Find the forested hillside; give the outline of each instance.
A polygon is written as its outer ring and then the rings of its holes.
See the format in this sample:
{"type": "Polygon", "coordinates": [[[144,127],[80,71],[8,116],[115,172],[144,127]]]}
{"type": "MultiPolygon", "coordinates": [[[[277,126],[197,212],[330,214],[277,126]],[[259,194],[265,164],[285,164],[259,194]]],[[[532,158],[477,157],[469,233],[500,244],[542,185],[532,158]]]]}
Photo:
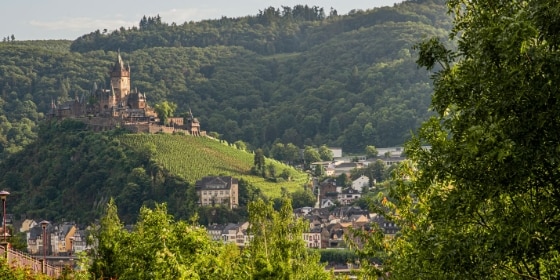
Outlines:
{"type": "Polygon", "coordinates": [[[145,203],[152,206],[154,202],[168,201],[174,212],[183,216],[193,209],[195,196],[187,194],[188,184],[181,178],[172,176],[161,168],[145,154],[128,148],[118,140],[118,135],[124,132],[97,133],[86,131],[82,123],[73,121],[66,121],[59,123],[42,124],[37,141],[25,147],[22,152],[8,157],[0,166],[0,187],[10,190],[10,212],[19,215],[24,214],[31,218],[56,220],[65,219],[79,222],[88,223],[100,217],[101,211],[111,197],[122,203],[121,213],[125,221],[130,222],[136,217],[140,208],[145,203]]]}
{"type": "Polygon", "coordinates": [[[0,164],[0,189],[10,190],[10,213],[24,214],[31,218],[56,220],[65,219],[81,222],[90,222],[100,217],[101,211],[111,197],[119,204],[120,214],[125,222],[132,222],[137,217],[140,206],[166,202],[171,213],[178,218],[186,219],[198,211],[202,222],[206,221],[205,210],[198,207],[194,186],[195,182],[205,176],[233,176],[240,179],[239,188],[239,210],[230,212],[217,208],[225,219],[228,214],[232,222],[240,216],[246,216],[245,208],[249,199],[258,197],[272,199],[280,197],[282,187],[291,193],[302,190],[307,181],[307,174],[273,160],[266,159],[266,165],[276,170],[278,180],[267,179],[252,175],[253,154],[238,149],[229,144],[204,137],[159,134],[151,135],[132,135],[120,130],[101,133],[86,131],[83,123],[71,120],[59,122],[49,122],[41,124],[38,140],[25,147],[23,151],[9,157],[0,164]],[[278,175],[285,171],[290,177],[282,180],[278,175]]]}
{"type": "Polygon", "coordinates": [[[0,160],[20,150],[36,138],[38,123],[49,109],[53,100],[58,102],[87,95],[95,85],[109,87],[108,70],[120,49],[123,58],[132,68],[132,87],[146,93],[150,105],[166,100],[178,104],[178,113],[185,112],[190,108],[201,121],[202,129],[219,133],[228,142],[243,140],[254,149],[261,147],[266,151],[276,141],[303,146],[324,144],[343,147],[344,151],[363,151],[364,145],[387,146],[402,144],[428,115],[431,87],[427,71],[416,68],[413,46],[423,38],[434,36],[444,37],[450,25],[445,6],[435,1],[407,1],[394,6],[364,11],[354,11],[347,15],[338,15],[335,10],[326,11],[319,7],[265,8],[253,16],[183,23],[167,23],[157,15],[139,19],[139,27],[124,27],[116,31],[94,32],[83,36],[75,41],[20,41],[0,43],[0,160]]]}

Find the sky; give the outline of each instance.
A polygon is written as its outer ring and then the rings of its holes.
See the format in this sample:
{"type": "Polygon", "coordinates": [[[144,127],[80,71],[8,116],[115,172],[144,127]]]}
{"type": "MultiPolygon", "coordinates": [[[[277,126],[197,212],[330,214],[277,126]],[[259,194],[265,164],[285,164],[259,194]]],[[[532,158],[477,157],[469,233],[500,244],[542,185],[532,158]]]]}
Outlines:
{"type": "Polygon", "coordinates": [[[298,4],[323,7],[328,15],[331,7],[337,10],[339,15],[346,14],[353,9],[360,10],[365,10],[383,6],[391,6],[395,3],[399,3],[403,0],[260,0],[126,0],[0,0],[0,10],[2,14],[0,18],[0,38],[9,37],[13,34],[16,40],[38,40],[61,39],[73,40],[85,34],[98,30],[106,29],[110,32],[122,26],[126,28],[136,26],[143,16],[155,16],[159,14],[164,22],[181,24],[187,21],[197,21],[205,19],[214,19],[224,17],[239,17],[257,14],[259,10],[263,10],[268,7],[294,6],[298,4]]]}

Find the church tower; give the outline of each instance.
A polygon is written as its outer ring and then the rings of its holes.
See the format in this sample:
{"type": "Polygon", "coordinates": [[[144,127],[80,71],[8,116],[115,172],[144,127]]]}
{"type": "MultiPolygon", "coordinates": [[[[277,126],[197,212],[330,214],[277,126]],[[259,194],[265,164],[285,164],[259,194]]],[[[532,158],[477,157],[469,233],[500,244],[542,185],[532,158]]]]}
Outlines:
{"type": "Polygon", "coordinates": [[[116,97],[117,105],[122,104],[126,105],[126,99],[130,91],[130,66],[125,66],[119,50],[117,60],[111,72],[111,84],[114,90],[114,93],[116,97]]]}

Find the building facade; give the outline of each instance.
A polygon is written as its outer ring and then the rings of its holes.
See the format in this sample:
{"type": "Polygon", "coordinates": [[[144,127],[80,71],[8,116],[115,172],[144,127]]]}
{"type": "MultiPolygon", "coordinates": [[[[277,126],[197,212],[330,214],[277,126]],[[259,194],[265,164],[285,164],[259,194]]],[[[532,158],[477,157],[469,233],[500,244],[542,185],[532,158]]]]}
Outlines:
{"type": "Polygon", "coordinates": [[[215,177],[205,177],[195,183],[195,187],[199,200],[199,205],[204,206],[210,206],[225,205],[231,209],[237,207],[239,203],[238,200],[238,179],[228,176],[217,176],[215,177]]]}

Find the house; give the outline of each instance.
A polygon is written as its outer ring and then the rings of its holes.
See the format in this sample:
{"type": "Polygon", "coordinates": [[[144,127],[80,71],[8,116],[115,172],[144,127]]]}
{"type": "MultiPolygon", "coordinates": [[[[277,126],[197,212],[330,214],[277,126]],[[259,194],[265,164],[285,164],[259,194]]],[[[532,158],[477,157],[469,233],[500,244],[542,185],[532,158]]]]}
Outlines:
{"type": "Polygon", "coordinates": [[[220,241],[222,238],[222,233],[225,228],[225,225],[219,224],[212,224],[214,225],[209,225],[206,229],[211,240],[214,241],[220,241]]]}
{"type": "Polygon", "coordinates": [[[195,183],[196,192],[199,198],[199,205],[204,206],[224,205],[232,209],[238,207],[238,179],[230,176],[217,176],[213,177],[205,177],[195,183]]]}
{"type": "Polygon", "coordinates": [[[332,199],[326,198],[327,199],[322,199],[321,201],[320,208],[328,208],[334,206],[336,206],[336,204],[332,199]]]}
{"type": "Polygon", "coordinates": [[[64,223],[55,227],[53,234],[52,242],[53,250],[52,250],[54,255],[71,255],[73,250],[74,235],[75,235],[77,229],[75,225],[71,223],[64,223]]]}
{"type": "Polygon", "coordinates": [[[344,238],[345,235],[349,229],[351,225],[351,223],[333,223],[335,224],[331,224],[327,227],[329,234],[328,245],[326,245],[330,248],[338,248],[345,247],[346,245],[344,238]]]}
{"type": "Polygon", "coordinates": [[[404,147],[388,147],[386,148],[376,148],[376,149],[378,153],[378,158],[383,157],[399,157],[403,156],[404,147]]]}
{"type": "Polygon", "coordinates": [[[379,227],[383,232],[386,236],[394,236],[400,229],[396,223],[387,219],[382,215],[376,214],[372,214],[372,221],[378,224],[379,227]]]}
{"type": "Polygon", "coordinates": [[[70,238],[70,249],[69,253],[70,255],[74,255],[79,252],[86,251],[92,248],[90,246],[87,242],[87,234],[85,230],[80,230],[76,229],[74,233],[70,238]]]}
{"type": "Polygon", "coordinates": [[[352,170],[356,169],[360,169],[364,167],[364,166],[363,162],[341,162],[336,164],[334,168],[335,168],[334,176],[338,176],[344,173],[348,175],[350,174],[352,170]]]}
{"type": "Polygon", "coordinates": [[[355,215],[364,215],[368,217],[369,217],[369,212],[366,210],[361,209],[359,206],[345,206],[339,208],[332,212],[332,214],[336,217],[343,219],[347,219],[352,216],[355,215]]]}
{"type": "Polygon", "coordinates": [[[227,242],[235,242],[237,231],[239,227],[239,224],[229,223],[223,229],[221,233],[221,238],[222,242],[226,243],[227,242]]]}
{"type": "Polygon", "coordinates": [[[336,168],[334,166],[330,166],[325,169],[325,176],[331,177],[335,175],[336,168]]]}
{"type": "Polygon", "coordinates": [[[333,158],[341,158],[342,156],[342,148],[340,147],[329,147],[330,151],[331,150],[333,154],[333,158]]]}
{"type": "Polygon", "coordinates": [[[369,187],[369,179],[367,176],[363,175],[360,176],[360,177],[352,181],[351,189],[358,191],[360,193],[362,193],[364,189],[365,188],[369,187]]]}
{"type": "Polygon", "coordinates": [[[244,247],[248,245],[252,238],[247,232],[249,225],[248,221],[243,223],[236,224],[234,223],[230,223],[226,225],[212,225],[207,228],[207,231],[212,240],[216,241],[220,241],[224,243],[232,243],[240,247],[244,247]]]}
{"type": "Polygon", "coordinates": [[[312,223],[315,224],[319,224],[328,223],[329,219],[329,211],[328,209],[320,208],[315,208],[309,212],[307,216],[304,217],[312,223]]]}
{"type": "Polygon", "coordinates": [[[360,192],[351,188],[347,188],[342,191],[343,192],[338,193],[337,199],[341,205],[348,205],[350,204],[361,197],[361,196],[360,192]]]}
{"type": "Polygon", "coordinates": [[[33,227],[28,231],[26,235],[27,239],[27,247],[28,253],[33,254],[44,254],[51,255],[53,251],[51,245],[52,233],[54,230],[54,226],[50,223],[46,225],[45,229],[39,224],[33,227]],[[46,235],[43,234],[45,230],[46,235]]]}
{"type": "Polygon", "coordinates": [[[352,215],[347,219],[350,221],[355,224],[364,224],[368,222],[369,220],[366,215],[356,214],[356,215],[352,215]]]}
{"type": "Polygon", "coordinates": [[[379,158],[387,167],[390,166],[397,164],[398,164],[406,159],[405,157],[396,156],[393,156],[389,157],[385,157],[379,158]]]}
{"type": "Polygon", "coordinates": [[[336,199],[337,193],[341,191],[342,187],[337,187],[336,182],[336,181],[331,179],[327,179],[319,184],[319,201],[322,201],[323,199],[330,198],[334,200],[336,199]]]}
{"type": "Polygon", "coordinates": [[[307,249],[308,248],[321,248],[321,233],[322,229],[320,228],[311,228],[308,232],[304,232],[303,234],[303,238],[306,244],[307,249]]]}
{"type": "Polygon", "coordinates": [[[240,224],[235,224],[231,223],[227,225],[226,225],[222,231],[222,241],[225,243],[233,243],[237,245],[238,246],[244,246],[245,239],[244,236],[244,230],[246,230],[248,226],[248,223],[240,224]]]}
{"type": "Polygon", "coordinates": [[[248,246],[252,238],[248,233],[247,231],[249,226],[249,222],[245,222],[241,224],[240,224],[235,235],[235,244],[239,247],[243,247],[248,246]]]}
{"type": "Polygon", "coordinates": [[[308,214],[313,210],[313,207],[305,206],[305,207],[294,209],[294,212],[298,217],[307,215],[308,214]]]}

